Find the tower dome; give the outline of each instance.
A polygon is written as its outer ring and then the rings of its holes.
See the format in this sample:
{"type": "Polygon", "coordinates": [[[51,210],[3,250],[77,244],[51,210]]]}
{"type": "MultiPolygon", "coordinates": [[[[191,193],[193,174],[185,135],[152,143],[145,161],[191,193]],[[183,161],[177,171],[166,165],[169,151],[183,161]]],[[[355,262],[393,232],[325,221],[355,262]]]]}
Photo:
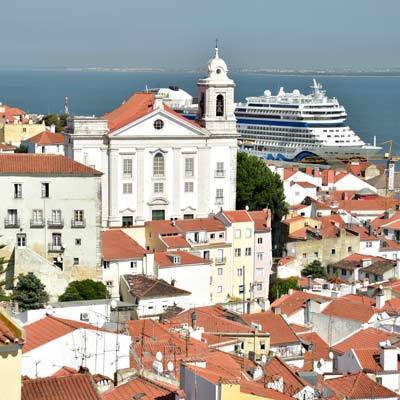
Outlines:
{"type": "Polygon", "coordinates": [[[215,53],[214,57],[209,60],[207,66],[207,71],[209,75],[209,76],[222,77],[226,77],[228,72],[228,70],[227,66],[225,62],[222,58],[219,57],[219,50],[217,46],[215,49],[215,53]]]}

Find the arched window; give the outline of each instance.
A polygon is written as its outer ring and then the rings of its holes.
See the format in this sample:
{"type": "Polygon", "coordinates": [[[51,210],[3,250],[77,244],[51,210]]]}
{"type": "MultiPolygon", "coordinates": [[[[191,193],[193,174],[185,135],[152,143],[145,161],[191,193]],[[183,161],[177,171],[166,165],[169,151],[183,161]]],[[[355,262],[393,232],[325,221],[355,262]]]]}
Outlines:
{"type": "Polygon", "coordinates": [[[216,116],[223,116],[224,114],[224,99],[223,95],[219,94],[216,99],[216,116]]]}
{"type": "Polygon", "coordinates": [[[156,176],[164,176],[164,157],[161,153],[157,153],[154,157],[153,162],[153,175],[156,176]]]}

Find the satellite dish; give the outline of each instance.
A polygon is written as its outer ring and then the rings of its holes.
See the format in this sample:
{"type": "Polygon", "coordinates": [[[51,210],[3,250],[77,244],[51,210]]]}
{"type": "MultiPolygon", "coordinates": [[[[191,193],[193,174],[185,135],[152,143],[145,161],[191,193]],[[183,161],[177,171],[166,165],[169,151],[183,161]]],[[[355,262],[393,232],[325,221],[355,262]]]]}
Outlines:
{"type": "Polygon", "coordinates": [[[324,361],[323,357],[322,359],[321,357],[320,360],[321,365],[323,365],[324,361]]]}
{"type": "Polygon", "coordinates": [[[261,357],[261,363],[265,364],[267,360],[267,357],[264,353],[261,357]]]}
{"type": "Polygon", "coordinates": [[[54,313],[54,309],[53,308],[51,305],[47,305],[45,309],[46,309],[46,314],[48,315],[52,315],[54,313]]]}
{"type": "Polygon", "coordinates": [[[305,354],[306,351],[304,347],[303,346],[301,350],[302,354],[305,354]]]}
{"type": "Polygon", "coordinates": [[[167,364],[167,369],[169,372],[173,372],[174,368],[174,365],[172,361],[169,361],[167,364]]]}
{"type": "Polygon", "coordinates": [[[162,361],[163,357],[161,352],[159,350],[156,354],[156,360],[158,361],[162,361]]]}
{"type": "Polygon", "coordinates": [[[328,357],[329,355],[329,359],[332,360],[333,360],[334,356],[333,352],[331,351],[330,350],[328,357]]]}

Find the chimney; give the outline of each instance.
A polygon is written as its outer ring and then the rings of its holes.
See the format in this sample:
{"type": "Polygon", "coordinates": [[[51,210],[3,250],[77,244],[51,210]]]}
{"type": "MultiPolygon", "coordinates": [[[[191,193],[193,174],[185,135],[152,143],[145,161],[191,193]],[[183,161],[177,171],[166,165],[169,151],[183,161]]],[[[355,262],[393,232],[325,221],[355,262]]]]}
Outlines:
{"type": "Polygon", "coordinates": [[[380,309],[384,307],[385,303],[385,297],[383,292],[381,288],[379,288],[375,297],[375,303],[376,308],[380,309]]]}
{"type": "Polygon", "coordinates": [[[163,109],[163,97],[161,95],[157,95],[156,93],[154,100],[153,106],[153,110],[163,109]]]}
{"type": "Polygon", "coordinates": [[[395,274],[395,278],[398,279],[400,278],[400,259],[397,259],[396,261],[395,274]]]}
{"type": "Polygon", "coordinates": [[[50,129],[51,132],[54,133],[55,133],[55,128],[57,127],[53,124],[51,124],[50,129]]]}
{"type": "Polygon", "coordinates": [[[279,307],[273,307],[272,310],[274,314],[279,315],[281,314],[281,308],[279,307]]]}
{"type": "Polygon", "coordinates": [[[307,278],[307,286],[308,290],[312,290],[313,285],[312,282],[312,277],[313,279],[312,275],[308,275],[307,278]]]}
{"type": "Polygon", "coordinates": [[[289,296],[293,295],[293,288],[289,288],[288,293],[289,296]]]}
{"type": "Polygon", "coordinates": [[[386,342],[380,343],[381,350],[380,351],[380,363],[384,371],[397,371],[398,369],[398,352],[397,348],[392,346],[389,340],[386,342]]]}
{"type": "Polygon", "coordinates": [[[357,293],[356,284],[353,282],[351,286],[351,294],[356,295],[357,293]]]}
{"type": "Polygon", "coordinates": [[[195,311],[194,310],[191,314],[191,325],[193,330],[196,330],[197,328],[197,315],[195,311]]]}

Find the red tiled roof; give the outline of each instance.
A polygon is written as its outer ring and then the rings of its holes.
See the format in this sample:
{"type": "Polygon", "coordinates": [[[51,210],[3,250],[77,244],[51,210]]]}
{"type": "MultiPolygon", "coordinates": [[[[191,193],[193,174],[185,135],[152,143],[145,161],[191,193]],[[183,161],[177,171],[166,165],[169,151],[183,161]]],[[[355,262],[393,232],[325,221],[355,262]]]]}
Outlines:
{"type": "Polygon", "coordinates": [[[185,232],[196,231],[205,231],[209,232],[224,231],[225,227],[223,223],[216,218],[212,217],[207,218],[185,219],[176,220],[175,223],[178,228],[185,232]]]}
{"type": "Polygon", "coordinates": [[[62,155],[46,154],[8,154],[0,153],[0,175],[49,175],[72,176],[100,176],[103,174],[96,170],[73,160],[62,155]]]}
{"type": "Polygon", "coordinates": [[[140,397],[141,400],[150,400],[161,399],[176,392],[178,389],[164,383],[158,382],[139,376],[135,376],[129,381],[106,392],[102,396],[103,400],[131,400],[135,397],[133,396],[143,392],[143,396],[140,397]]]}
{"type": "Polygon", "coordinates": [[[268,399],[277,400],[289,400],[294,398],[288,395],[289,394],[282,393],[276,390],[265,388],[263,382],[257,381],[247,381],[242,379],[240,383],[240,391],[243,393],[249,394],[257,396],[268,399]]]}
{"type": "Polygon", "coordinates": [[[338,318],[343,319],[351,320],[365,323],[369,321],[375,313],[375,308],[368,304],[356,303],[342,298],[338,298],[331,301],[331,302],[322,312],[322,314],[327,315],[338,318]]]}
{"type": "Polygon", "coordinates": [[[270,223],[269,217],[270,215],[270,210],[264,209],[266,210],[258,211],[249,211],[248,213],[255,224],[255,231],[266,231],[270,229],[271,228],[270,223]]]}
{"type": "Polygon", "coordinates": [[[281,313],[289,316],[300,310],[304,308],[306,301],[310,299],[326,301],[330,301],[332,299],[321,296],[314,294],[301,291],[293,291],[293,293],[284,295],[278,299],[274,301],[271,305],[271,307],[278,307],[281,309],[281,313]]]}
{"type": "Polygon", "coordinates": [[[25,326],[26,336],[26,342],[23,348],[23,353],[26,353],[49,342],[65,335],[80,328],[97,330],[98,328],[92,325],[86,323],[55,317],[49,315],[41,319],[25,326]]]}
{"type": "Polygon", "coordinates": [[[203,265],[210,264],[210,261],[185,251],[175,251],[173,252],[158,252],[154,253],[154,260],[157,265],[161,268],[174,267],[188,265],[200,264],[203,265]],[[176,265],[173,260],[173,256],[180,256],[180,262],[176,265]]]}
{"type": "Polygon", "coordinates": [[[290,324],[291,329],[298,335],[304,333],[309,333],[311,328],[302,325],[294,324],[290,324]]]}
{"type": "Polygon", "coordinates": [[[375,305],[375,301],[374,299],[367,296],[358,295],[354,294],[350,294],[346,295],[341,297],[341,298],[352,302],[365,304],[373,306],[375,305]]]}
{"type": "Polygon", "coordinates": [[[182,235],[175,235],[173,236],[164,236],[160,237],[160,240],[165,244],[167,248],[175,249],[182,248],[190,248],[191,246],[182,235]]]}
{"type": "Polygon", "coordinates": [[[79,372],[79,371],[73,368],[66,366],[64,366],[62,367],[52,375],[50,376],[55,377],[60,377],[67,376],[80,373],[79,372]]]}
{"type": "Polygon", "coordinates": [[[335,175],[334,180],[335,183],[342,179],[348,175],[352,175],[344,172],[343,173],[339,173],[335,175]]]}
{"type": "Polygon", "coordinates": [[[292,185],[296,185],[295,184],[299,185],[304,188],[317,188],[317,186],[309,182],[303,182],[295,181],[297,182],[292,182],[292,185]]]}
{"type": "Polygon", "coordinates": [[[386,217],[383,213],[383,215],[376,218],[371,222],[371,226],[375,228],[380,228],[387,225],[388,224],[397,223],[397,221],[400,221],[400,211],[395,211],[393,215],[391,217],[387,218],[386,217]]]}
{"type": "Polygon", "coordinates": [[[74,374],[69,376],[59,377],[52,377],[24,380],[23,379],[21,393],[21,400],[101,400],[101,396],[97,391],[95,387],[91,376],[86,374],[74,374]]]}
{"type": "Polygon", "coordinates": [[[324,384],[342,398],[353,399],[397,398],[398,395],[385,387],[375,382],[362,372],[348,375],[342,377],[324,380],[324,384]]]}
{"type": "Polygon", "coordinates": [[[146,221],[145,224],[146,228],[147,228],[153,233],[157,233],[163,235],[172,234],[176,234],[180,233],[180,231],[177,227],[176,225],[176,221],[162,220],[154,220],[150,221],[146,221]]]}
{"type": "Polygon", "coordinates": [[[8,323],[7,321],[2,319],[0,319],[0,346],[2,345],[6,345],[12,343],[17,343],[22,344],[23,342],[23,338],[18,336],[17,334],[8,323]]]}
{"type": "Polygon", "coordinates": [[[101,237],[102,257],[104,261],[122,260],[137,259],[142,259],[146,255],[146,250],[142,247],[133,239],[121,230],[115,229],[112,229],[101,232],[101,237]]]}
{"type": "Polygon", "coordinates": [[[380,240],[380,252],[383,252],[396,250],[400,250],[400,243],[397,242],[393,240],[391,240],[384,238],[381,237],[380,240]]]}
{"type": "Polygon", "coordinates": [[[277,264],[279,266],[283,266],[288,264],[295,260],[294,257],[290,256],[285,256],[285,257],[280,258],[277,264]]]}
{"type": "Polygon", "coordinates": [[[383,370],[383,369],[379,361],[380,353],[379,349],[355,349],[354,351],[361,365],[363,372],[378,372],[383,370]]]}
{"type": "Polygon", "coordinates": [[[330,349],[328,344],[315,332],[299,332],[297,337],[303,341],[314,344],[311,352],[311,356],[313,360],[320,360],[321,358],[325,360],[329,359],[329,353],[330,349]]]}
{"type": "Polygon", "coordinates": [[[249,222],[253,221],[249,214],[246,210],[236,210],[234,211],[223,211],[223,213],[228,220],[232,223],[249,222]]]}
{"type": "Polygon", "coordinates": [[[351,348],[357,349],[368,348],[379,348],[379,343],[384,341],[397,339],[398,335],[392,333],[386,332],[382,330],[370,327],[356,332],[352,335],[346,338],[338,343],[331,348],[336,352],[341,353],[345,352],[351,348]]]}
{"type": "Polygon", "coordinates": [[[359,199],[349,200],[342,200],[338,201],[339,205],[339,208],[343,209],[352,213],[356,211],[376,211],[380,213],[388,209],[389,208],[394,206],[400,202],[396,200],[389,198],[387,199],[383,197],[377,196],[376,198],[368,200],[367,199],[363,200],[359,199]]]}
{"type": "Polygon", "coordinates": [[[276,314],[270,311],[266,312],[263,312],[251,314],[246,314],[242,316],[243,320],[247,322],[250,326],[252,322],[257,323],[261,325],[261,331],[264,332],[270,333],[270,342],[271,346],[283,345],[291,343],[299,343],[299,339],[293,331],[285,320],[282,315],[276,314]]]}
{"type": "Polygon", "coordinates": [[[64,135],[60,133],[54,133],[48,130],[46,130],[28,139],[29,143],[35,143],[39,145],[60,145],[64,144],[64,135]]]}
{"type": "Polygon", "coordinates": [[[352,225],[350,228],[350,225],[348,229],[359,234],[360,240],[361,241],[376,241],[380,239],[376,236],[369,234],[369,230],[364,227],[355,225],[352,225]]]}
{"type": "Polygon", "coordinates": [[[17,148],[14,146],[3,143],[0,143],[0,152],[3,151],[10,151],[10,152],[15,150],[17,148]]]}

